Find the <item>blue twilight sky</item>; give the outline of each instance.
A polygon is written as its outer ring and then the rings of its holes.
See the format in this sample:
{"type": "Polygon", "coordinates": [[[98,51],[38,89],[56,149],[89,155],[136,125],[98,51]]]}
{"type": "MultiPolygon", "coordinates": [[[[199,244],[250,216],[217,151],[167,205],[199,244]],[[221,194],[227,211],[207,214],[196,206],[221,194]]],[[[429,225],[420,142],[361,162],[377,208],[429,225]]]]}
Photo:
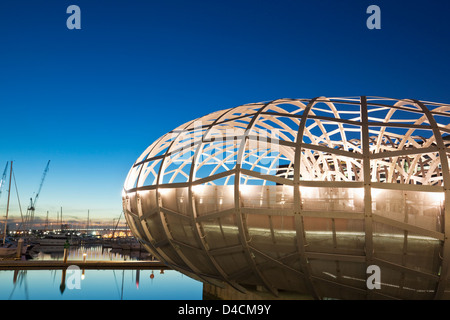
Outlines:
{"type": "MultiPolygon", "coordinates": [[[[0,175],[7,161],[13,161],[22,210],[26,211],[29,199],[37,190],[47,161],[52,160],[39,200],[36,215],[44,217],[47,210],[53,218],[62,206],[65,219],[75,216],[85,220],[88,209],[92,219],[102,219],[107,222],[119,217],[121,210],[121,188],[129,169],[137,157],[157,138],[181,124],[211,112],[247,103],[283,98],[312,98],[318,96],[341,96],[374,95],[396,98],[411,98],[450,103],[450,71],[449,54],[450,32],[450,1],[435,1],[327,0],[315,1],[285,0],[280,1],[254,0],[157,1],[131,0],[124,1],[78,0],[29,1],[1,0],[0,8],[0,175]],[[377,4],[381,10],[381,30],[369,30],[366,26],[367,6],[377,4]],[[81,30],[70,30],[66,27],[67,7],[73,4],[81,8],[81,30]]],[[[19,215],[17,196],[11,193],[11,214],[19,215]]],[[[0,215],[4,215],[6,197],[5,188],[0,199],[0,215]]]]}

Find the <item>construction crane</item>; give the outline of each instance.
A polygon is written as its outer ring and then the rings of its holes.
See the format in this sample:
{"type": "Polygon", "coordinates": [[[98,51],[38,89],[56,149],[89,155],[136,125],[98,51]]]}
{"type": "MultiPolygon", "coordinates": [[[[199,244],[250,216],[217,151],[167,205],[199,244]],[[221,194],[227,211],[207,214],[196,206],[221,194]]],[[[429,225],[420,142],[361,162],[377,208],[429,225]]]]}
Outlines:
{"type": "Polygon", "coordinates": [[[33,222],[34,218],[34,214],[36,206],[36,204],[40,194],[45,178],[49,169],[50,160],[49,160],[42,176],[38,191],[37,192],[33,201],[33,198],[30,198],[30,205],[27,210],[27,216],[30,227],[33,222]]]}
{"type": "Polygon", "coordinates": [[[3,190],[3,185],[5,184],[7,172],[8,166],[8,162],[6,162],[6,164],[2,177],[0,181],[0,196],[1,198],[2,188],[3,190]]]}

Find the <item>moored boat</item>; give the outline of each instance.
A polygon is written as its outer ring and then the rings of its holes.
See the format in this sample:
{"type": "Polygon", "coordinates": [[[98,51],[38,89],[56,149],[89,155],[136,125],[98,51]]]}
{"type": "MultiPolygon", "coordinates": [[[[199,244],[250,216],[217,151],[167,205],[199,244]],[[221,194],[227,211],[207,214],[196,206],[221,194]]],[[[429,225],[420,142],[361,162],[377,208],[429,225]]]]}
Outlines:
{"type": "Polygon", "coordinates": [[[17,252],[17,248],[11,247],[0,247],[0,258],[8,258],[16,256],[17,252]]]}
{"type": "Polygon", "coordinates": [[[65,234],[49,234],[41,238],[39,238],[34,241],[41,246],[64,246],[67,241],[70,245],[74,245],[78,244],[79,240],[78,239],[73,237],[74,236],[69,236],[65,234]]]}
{"type": "Polygon", "coordinates": [[[5,243],[0,246],[0,258],[5,258],[20,257],[23,255],[27,254],[27,253],[31,247],[32,246],[23,243],[19,245],[19,242],[10,240],[11,239],[5,239],[5,243]],[[20,248],[21,252],[19,254],[18,252],[20,246],[20,248]]]}

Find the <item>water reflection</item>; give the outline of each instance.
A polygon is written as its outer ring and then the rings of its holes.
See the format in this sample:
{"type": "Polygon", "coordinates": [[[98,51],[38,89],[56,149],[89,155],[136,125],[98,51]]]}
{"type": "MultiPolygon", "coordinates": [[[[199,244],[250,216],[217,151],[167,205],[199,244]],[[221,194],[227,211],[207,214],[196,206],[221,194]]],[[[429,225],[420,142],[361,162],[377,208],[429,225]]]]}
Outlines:
{"type": "Polygon", "coordinates": [[[14,271],[0,271],[0,299],[5,300],[93,300],[192,300],[202,300],[202,284],[173,270],[158,271],[152,270],[85,270],[85,276],[81,280],[78,288],[69,282],[69,273],[65,270],[18,270],[14,271]]]}
{"type": "MultiPolygon", "coordinates": [[[[120,250],[108,248],[101,246],[71,246],[69,250],[68,260],[84,260],[82,259],[101,261],[99,260],[117,261],[140,260],[152,260],[152,256],[147,252],[139,250],[120,250]]],[[[61,246],[42,246],[30,254],[26,259],[39,260],[62,260],[64,255],[64,248],[61,246]]]]}
{"type": "MultiPolygon", "coordinates": [[[[144,300],[202,300],[202,284],[174,270],[78,270],[74,269],[56,270],[8,270],[0,271],[0,299],[19,300],[144,300]]],[[[85,247],[70,247],[68,261],[87,260],[97,261],[102,260],[142,260],[153,259],[148,254],[117,251],[99,246],[85,247]]],[[[31,258],[41,260],[62,260],[64,251],[60,246],[52,248],[42,248],[31,258]]]]}

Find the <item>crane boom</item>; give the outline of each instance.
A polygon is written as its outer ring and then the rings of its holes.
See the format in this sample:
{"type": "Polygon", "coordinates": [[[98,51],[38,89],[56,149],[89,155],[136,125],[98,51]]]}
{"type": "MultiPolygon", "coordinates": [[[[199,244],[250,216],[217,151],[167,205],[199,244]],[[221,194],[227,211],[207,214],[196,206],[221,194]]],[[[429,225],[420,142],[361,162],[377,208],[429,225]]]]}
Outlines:
{"type": "Polygon", "coordinates": [[[32,207],[34,211],[35,206],[39,196],[41,190],[47,173],[49,169],[50,160],[49,160],[45,169],[42,177],[41,180],[38,191],[36,194],[34,201],[32,203],[32,207]]]}
{"type": "Polygon", "coordinates": [[[2,177],[0,181],[0,197],[2,192],[3,186],[6,180],[6,176],[8,167],[8,162],[6,162],[6,164],[2,177]]]}

